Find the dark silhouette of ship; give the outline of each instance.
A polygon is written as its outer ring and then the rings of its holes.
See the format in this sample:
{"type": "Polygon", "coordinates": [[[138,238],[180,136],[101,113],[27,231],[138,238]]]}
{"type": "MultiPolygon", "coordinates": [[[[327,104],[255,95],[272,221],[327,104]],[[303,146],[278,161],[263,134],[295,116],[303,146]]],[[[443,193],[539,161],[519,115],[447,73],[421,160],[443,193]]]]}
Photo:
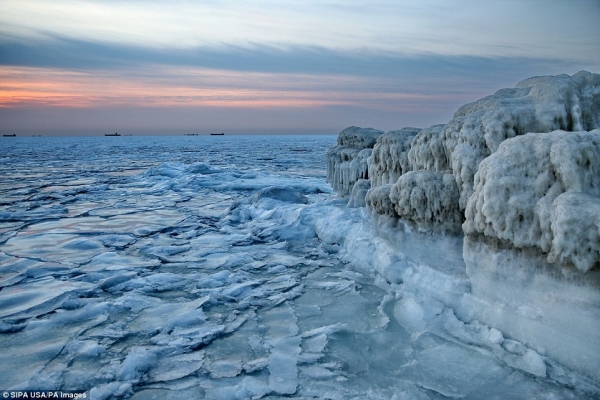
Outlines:
{"type": "Polygon", "coordinates": [[[16,134],[4,134],[3,137],[16,137],[16,134]]]}
{"type": "Polygon", "coordinates": [[[214,136],[224,136],[224,133],[212,133],[209,135],[214,136]]]}
{"type": "Polygon", "coordinates": [[[105,134],[105,136],[122,136],[116,132],[113,134],[105,134]]]}

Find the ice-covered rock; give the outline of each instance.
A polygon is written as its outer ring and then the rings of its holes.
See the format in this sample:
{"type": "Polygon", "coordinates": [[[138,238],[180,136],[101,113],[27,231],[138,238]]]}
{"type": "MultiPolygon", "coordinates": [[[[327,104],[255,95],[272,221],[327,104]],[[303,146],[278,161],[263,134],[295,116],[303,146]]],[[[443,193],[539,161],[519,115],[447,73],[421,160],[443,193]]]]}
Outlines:
{"type": "Polygon", "coordinates": [[[600,263],[600,130],[590,132],[571,132],[557,131],[550,133],[532,133],[505,141],[499,147],[497,152],[482,161],[475,177],[474,192],[467,205],[464,232],[469,235],[483,234],[487,237],[503,240],[518,248],[535,248],[545,253],[549,262],[574,265],[584,272],[600,263]]]}
{"type": "Polygon", "coordinates": [[[368,159],[371,155],[372,150],[337,146],[331,149],[327,153],[328,167],[327,180],[332,186],[335,191],[342,196],[346,196],[350,193],[355,182],[360,179],[368,179],[368,159]]]}
{"type": "Polygon", "coordinates": [[[352,126],[343,130],[338,137],[338,146],[358,148],[358,149],[373,148],[379,137],[384,133],[383,131],[371,128],[364,128],[352,126]]]}
{"type": "Polygon", "coordinates": [[[368,192],[371,187],[371,183],[370,180],[363,179],[359,179],[353,186],[349,199],[348,203],[348,207],[365,207],[366,203],[365,199],[368,192]]]}
{"type": "Polygon", "coordinates": [[[438,124],[421,130],[414,138],[410,146],[410,150],[408,153],[408,160],[411,170],[427,170],[440,172],[450,170],[450,168],[442,136],[443,124],[438,124]]]}
{"type": "Polygon", "coordinates": [[[504,140],[531,132],[550,132],[555,130],[578,131],[589,131],[600,128],[600,75],[582,71],[572,76],[565,75],[533,77],[522,81],[514,89],[502,89],[494,94],[459,108],[454,117],[443,129],[443,138],[450,164],[460,192],[460,206],[463,211],[473,191],[473,179],[479,164],[483,159],[495,152],[504,140]]]}
{"type": "Polygon", "coordinates": [[[419,128],[411,128],[407,127],[402,129],[387,132],[378,138],[373,150],[371,161],[369,167],[369,174],[372,186],[378,186],[388,184],[394,184],[401,175],[411,170],[409,163],[408,154],[413,140],[420,130],[419,128]]]}
{"type": "Polygon", "coordinates": [[[366,206],[368,207],[378,214],[387,215],[398,218],[395,208],[390,197],[390,193],[392,189],[393,184],[387,184],[371,188],[367,193],[365,200],[366,206]]]}
{"type": "Polygon", "coordinates": [[[571,262],[581,270],[586,271],[593,267],[600,265],[600,196],[593,196],[588,194],[575,192],[569,192],[558,196],[552,205],[552,229],[553,237],[551,250],[548,256],[548,261],[555,263],[566,263],[571,262]]]}
{"type": "Polygon", "coordinates": [[[385,132],[371,128],[350,127],[343,130],[338,137],[338,145],[328,150],[327,155],[327,180],[332,186],[335,191],[342,196],[346,196],[351,193],[354,183],[360,179],[368,179],[368,160],[372,152],[372,148],[378,140],[376,139],[385,132]]]}
{"type": "Polygon", "coordinates": [[[389,197],[397,214],[402,218],[416,225],[417,229],[428,231],[436,231],[456,233],[461,233],[462,214],[458,208],[458,190],[452,174],[424,170],[422,171],[411,171],[401,176],[391,189],[389,197]]]}
{"type": "MultiPolygon", "coordinates": [[[[568,131],[589,131],[600,127],[600,75],[582,71],[572,76],[566,75],[533,77],[522,81],[514,88],[500,90],[494,94],[459,108],[450,122],[445,125],[435,125],[425,129],[407,128],[397,131],[391,131],[379,136],[370,156],[358,150],[373,143],[375,136],[371,130],[359,135],[360,129],[353,127],[342,132],[338,139],[339,146],[329,150],[328,180],[337,192],[348,195],[357,179],[370,179],[373,188],[367,195],[365,203],[376,211],[391,215],[395,213],[425,229],[459,232],[454,226],[463,219],[468,200],[473,193],[475,176],[482,161],[497,151],[503,141],[530,133],[545,133],[560,129],[568,131]],[[385,191],[373,189],[387,184],[395,185],[393,200],[395,212],[390,212],[385,191]],[[409,172],[422,170],[436,172],[442,175],[426,173],[408,178],[403,183],[397,180],[409,172]],[[454,186],[447,182],[450,173],[455,181],[454,186]]],[[[532,246],[531,242],[542,241],[538,245],[554,259],[563,262],[577,262],[582,269],[590,268],[590,256],[577,252],[564,241],[551,246],[554,235],[548,236],[551,208],[540,206],[542,229],[533,224],[528,228],[531,239],[516,237],[516,246],[532,246]]],[[[552,200],[563,191],[553,188],[549,193],[552,200]]],[[[566,153],[563,162],[571,164],[566,153]]],[[[519,223],[525,225],[530,221],[523,219],[519,223]]],[[[511,226],[499,229],[508,232],[511,226]]],[[[521,155],[527,158],[526,152],[522,150],[521,155]]]]}

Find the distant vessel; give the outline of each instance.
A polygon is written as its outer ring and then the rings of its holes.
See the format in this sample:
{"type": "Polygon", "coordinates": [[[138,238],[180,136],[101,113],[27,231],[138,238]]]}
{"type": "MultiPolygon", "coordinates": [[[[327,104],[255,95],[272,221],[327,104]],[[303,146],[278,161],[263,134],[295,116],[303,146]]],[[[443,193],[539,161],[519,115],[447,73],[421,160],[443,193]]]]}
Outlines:
{"type": "Polygon", "coordinates": [[[212,133],[209,135],[216,136],[222,136],[225,134],[223,133],[212,133]]]}
{"type": "Polygon", "coordinates": [[[193,133],[191,134],[184,134],[187,136],[198,136],[198,133],[193,133]]]}
{"type": "Polygon", "coordinates": [[[16,137],[16,134],[4,134],[3,137],[16,137]]]}
{"type": "Polygon", "coordinates": [[[113,134],[105,134],[105,136],[122,136],[116,132],[113,134]]]}

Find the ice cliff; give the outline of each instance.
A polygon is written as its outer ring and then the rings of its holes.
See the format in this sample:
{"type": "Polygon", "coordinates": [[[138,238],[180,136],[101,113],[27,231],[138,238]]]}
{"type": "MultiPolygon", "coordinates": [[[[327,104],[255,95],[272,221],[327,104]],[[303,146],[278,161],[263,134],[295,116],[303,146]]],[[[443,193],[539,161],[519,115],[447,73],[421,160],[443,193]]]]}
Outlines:
{"type": "Polygon", "coordinates": [[[600,130],[590,132],[575,132],[555,131],[551,133],[532,133],[502,142],[496,152],[482,161],[474,181],[474,192],[467,204],[464,233],[471,236],[481,234],[488,238],[502,239],[518,249],[535,248],[547,254],[547,262],[574,266],[585,273],[600,262],[600,130]]]}
{"type": "Polygon", "coordinates": [[[520,82],[514,89],[501,89],[493,95],[463,106],[455,113],[454,117],[443,129],[444,146],[460,192],[460,207],[463,211],[472,192],[473,178],[481,161],[496,151],[502,141],[531,132],[550,132],[555,130],[576,131],[589,131],[600,127],[600,75],[583,71],[571,76],[566,75],[534,77],[520,82]]]}
{"type": "Polygon", "coordinates": [[[368,178],[368,165],[367,161],[377,140],[384,132],[382,131],[370,128],[361,128],[352,126],[345,129],[338,136],[338,145],[330,149],[327,153],[327,180],[337,192],[343,195],[348,195],[351,191],[354,183],[360,179],[364,179],[368,178]]]}
{"type": "Polygon", "coordinates": [[[423,231],[475,234],[506,241],[516,248],[535,248],[545,253],[549,262],[574,265],[585,272],[599,262],[598,223],[595,205],[600,194],[598,132],[585,133],[600,128],[600,75],[583,71],[571,76],[565,75],[535,77],[524,80],[512,89],[502,89],[492,95],[461,107],[447,125],[435,125],[425,129],[407,128],[385,133],[369,128],[350,127],[340,133],[337,146],[328,151],[328,180],[341,196],[350,196],[350,206],[365,204],[377,213],[401,218],[414,228],[423,231]],[[584,227],[575,240],[568,227],[585,214],[586,218],[576,225],[584,227]],[[360,189],[352,193],[354,184],[360,180],[369,180],[360,184],[360,189]]]}
{"type": "MultiPolygon", "coordinates": [[[[421,129],[406,128],[379,135],[370,154],[358,155],[366,143],[372,143],[373,135],[368,133],[363,140],[353,139],[353,157],[338,162],[348,147],[336,147],[329,152],[328,179],[341,196],[350,195],[350,205],[364,205],[376,215],[385,215],[402,222],[401,226],[429,234],[450,234],[464,239],[462,252],[471,287],[462,304],[464,318],[475,318],[600,381],[600,335],[600,163],[600,75],[583,71],[572,76],[566,75],[533,77],[522,81],[514,88],[499,90],[494,94],[459,108],[450,122],[421,129]],[[360,190],[353,191],[353,184],[361,178],[360,190]]],[[[344,130],[338,144],[350,142],[344,130]]],[[[353,134],[360,134],[360,129],[352,127],[353,134]]]]}

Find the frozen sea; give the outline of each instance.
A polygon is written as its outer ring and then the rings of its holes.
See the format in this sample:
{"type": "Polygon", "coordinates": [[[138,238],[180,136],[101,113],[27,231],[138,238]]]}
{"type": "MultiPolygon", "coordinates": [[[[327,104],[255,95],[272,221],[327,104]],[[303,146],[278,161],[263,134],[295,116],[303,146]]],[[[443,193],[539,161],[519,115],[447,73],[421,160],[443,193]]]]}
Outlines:
{"type": "Polygon", "coordinates": [[[1,138],[0,145],[0,390],[86,390],[93,399],[244,399],[277,398],[361,399],[576,399],[600,397],[598,385],[477,321],[464,319],[452,306],[453,298],[469,291],[459,239],[441,238],[435,240],[409,233],[395,234],[392,222],[376,221],[362,208],[347,208],[326,183],[325,152],[336,143],[336,136],[223,136],[107,137],[61,137],[1,138]],[[394,269],[377,270],[377,265],[399,265],[403,276],[394,276],[394,269]],[[411,261],[402,257],[410,247],[411,261]]]}

